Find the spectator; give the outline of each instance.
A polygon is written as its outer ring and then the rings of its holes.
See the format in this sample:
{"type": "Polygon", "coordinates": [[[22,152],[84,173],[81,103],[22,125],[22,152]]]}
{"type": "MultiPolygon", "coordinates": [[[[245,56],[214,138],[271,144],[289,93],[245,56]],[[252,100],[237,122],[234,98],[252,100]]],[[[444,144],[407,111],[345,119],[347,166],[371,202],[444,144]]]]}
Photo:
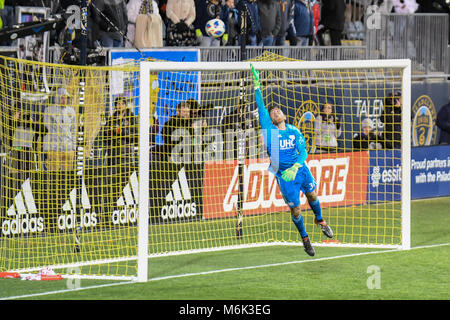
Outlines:
{"type": "Polygon", "coordinates": [[[445,0],[417,0],[417,4],[419,5],[419,8],[417,12],[422,13],[445,13],[450,14],[450,4],[445,0]]]}
{"type": "Polygon", "coordinates": [[[197,42],[194,25],[193,26],[196,16],[196,12],[194,0],[168,0],[166,8],[167,23],[166,36],[166,46],[194,46],[197,42]]]}
{"type": "Polygon", "coordinates": [[[176,162],[180,156],[183,157],[183,155],[188,156],[183,151],[186,150],[191,151],[193,131],[192,127],[193,123],[191,116],[190,103],[184,102],[180,102],[176,108],[176,115],[174,116],[165,123],[162,129],[162,137],[164,145],[162,158],[167,160],[171,159],[173,163],[176,162]],[[176,144],[181,140],[183,150],[181,152],[175,149],[176,144]]]}
{"type": "Polygon", "coordinates": [[[337,139],[341,134],[341,126],[339,118],[335,114],[334,108],[331,103],[327,102],[322,106],[320,113],[316,119],[314,123],[314,130],[316,134],[316,153],[324,153],[335,152],[337,151],[338,143],[337,139]]]}
{"type": "Polygon", "coordinates": [[[258,42],[258,39],[261,35],[261,28],[260,19],[258,11],[258,5],[256,0],[241,0],[237,3],[237,7],[239,15],[239,19],[238,23],[241,27],[242,23],[241,18],[242,20],[243,13],[246,13],[247,21],[247,31],[246,36],[245,34],[246,39],[240,39],[239,44],[245,40],[247,44],[252,46],[256,46],[258,42]]]}
{"type": "Polygon", "coordinates": [[[226,32],[222,38],[224,45],[232,46],[236,46],[238,43],[239,34],[240,30],[238,23],[239,16],[238,15],[238,11],[235,7],[235,0],[226,0],[224,5],[222,6],[221,15],[221,19],[224,23],[226,32]]]}
{"type": "Polygon", "coordinates": [[[220,46],[220,39],[211,37],[206,34],[205,27],[209,20],[217,18],[221,19],[221,6],[219,0],[197,0],[195,3],[196,17],[194,22],[194,26],[196,30],[196,34],[199,40],[200,46],[205,47],[220,46]]]}
{"type": "Polygon", "coordinates": [[[36,170],[37,164],[38,141],[40,136],[44,136],[47,131],[41,120],[37,116],[37,114],[31,113],[30,106],[21,103],[16,109],[12,118],[12,121],[6,126],[6,130],[11,132],[7,134],[7,138],[11,138],[11,168],[12,172],[19,172],[36,170]]]}
{"type": "Polygon", "coordinates": [[[106,152],[106,166],[102,168],[106,171],[103,175],[109,179],[109,184],[105,184],[103,194],[106,195],[106,201],[115,203],[122,193],[123,187],[129,179],[130,171],[133,170],[137,163],[135,160],[137,156],[138,137],[137,128],[137,122],[136,117],[132,111],[127,105],[127,99],[123,96],[119,95],[114,100],[114,111],[112,115],[108,117],[102,132],[103,147],[106,152]]]}
{"type": "Polygon", "coordinates": [[[258,9],[261,26],[261,40],[258,45],[267,46],[273,46],[276,37],[279,33],[281,26],[281,16],[280,7],[276,0],[258,0],[258,9]]]}
{"type": "Polygon", "coordinates": [[[341,45],[342,31],[343,33],[345,22],[345,13],[346,7],[345,0],[323,0],[322,2],[321,13],[317,37],[318,35],[319,44],[323,46],[325,43],[323,36],[326,31],[329,31],[331,43],[332,46],[341,45]]]}
{"type": "Polygon", "coordinates": [[[415,0],[392,0],[393,7],[395,13],[412,14],[416,12],[418,10],[419,6],[415,0]]]}
{"type": "Polygon", "coordinates": [[[281,21],[280,30],[278,34],[276,35],[274,43],[275,46],[284,46],[286,43],[286,38],[288,34],[287,33],[290,25],[293,19],[294,11],[294,0],[277,0],[278,3],[279,1],[280,9],[280,17],[281,21]]]}
{"type": "Polygon", "coordinates": [[[45,126],[47,127],[48,133],[44,138],[44,151],[47,155],[47,170],[52,171],[67,171],[73,169],[76,145],[76,114],[74,109],[71,104],[71,96],[65,88],[58,88],[55,104],[47,107],[44,111],[43,120],[45,126]]]}
{"type": "Polygon", "coordinates": [[[128,23],[127,9],[125,1],[111,0],[92,0],[92,4],[94,8],[92,11],[93,20],[98,28],[98,39],[103,47],[124,47],[124,35],[126,35],[128,23]]]}
{"type": "Polygon", "coordinates": [[[439,144],[450,144],[450,100],[448,103],[441,108],[437,115],[436,125],[440,128],[441,132],[440,133],[439,144]]]}
{"type": "Polygon", "coordinates": [[[134,44],[136,27],[136,20],[140,12],[141,12],[142,6],[148,4],[152,12],[148,13],[159,14],[158,3],[154,0],[130,0],[127,5],[127,17],[128,21],[127,30],[127,38],[125,43],[125,47],[129,48],[133,48],[134,44]]]}
{"type": "Polygon", "coordinates": [[[127,102],[125,96],[117,96],[114,100],[114,105],[115,111],[107,120],[106,124],[103,131],[103,141],[105,150],[108,154],[107,161],[107,165],[113,167],[122,167],[125,165],[130,163],[134,158],[135,149],[138,145],[137,122],[136,117],[131,109],[127,107],[127,102]]]}
{"type": "MultiPolygon", "coordinates": [[[[0,8],[1,16],[0,15],[3,24],[3,28],[10,27],[15,24],[14,1],[12,0],[5,0],[4,3],[4,7],[0,8]]],[[[4,46],[8,46],[12,44],[12,40],[7,40],[0,43],[0,45],[4,46]]]]}
{"type": "Polygon", "coordinates": [[[385,148],[390,149],[397,149],[401,148],[401,136],[402,132],[401,125],[402,116],[401,113],[402,109],[401,98],[401,92],[396,92],[385,98],[384,105],[384,109],[379,119],[384,123],[384,144],[385,148]]]}
{"type": "Polygon", "coordinates": [[[393,0],[378,0],[373,3],[379,7],[379,12],[382,14],[391,14],[389,13],[393,12],[393,0]]]}
{"type": "Polygon", "coordinates": [[[293,34],[291,36],[296,37],[296,42],[298,46],[307,46],[314,33],[314,20],[312,11],[310,5],[309,0],[294,0],[294,15],[289,32],[293,34]]]}
{"type": "Polygon", "coordinates": [[[355,133],[353,137],[353,151],[357,151],[377,149],[382,149],[382,139],[383,141],[382,135],[374,132],[372,130],[373,125],[371,120],[369,118],[365,118],[361,123],[361,130],[359,133],[355,133]]]}
{"type": "Polygon", "coordinates": [[[259,126],[258,120],[253,113],[248,113],[240,103],[236,107],[224,117],[221,124],[221,128],[223,133],[223,143],[224,159],[229,160],[238,159],[238,133],[239,129],[244,130],[246,145],[246,158],[256,158],[258,155],[260,150],[258,130],[259,126]]]}

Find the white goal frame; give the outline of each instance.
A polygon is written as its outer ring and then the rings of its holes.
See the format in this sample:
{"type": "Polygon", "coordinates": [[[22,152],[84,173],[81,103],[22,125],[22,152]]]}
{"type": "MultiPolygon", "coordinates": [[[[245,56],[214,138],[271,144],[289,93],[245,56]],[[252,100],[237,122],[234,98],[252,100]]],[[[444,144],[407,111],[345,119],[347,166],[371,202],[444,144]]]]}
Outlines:
{"type": "MultiPolygon", "coordinates": [[[[401,163],[402,167],[401,185],[402,191],[402,232],[401,245],[355,244],[314,244],[319,245],[342,247],[355,247],[401,249],[410,249],[410,234],[411,230],[410,221],[410,196],[411,174],[410,169],[411,147],[411,59],[400,59],[396,60],[365,60],[333,61],[246,62],[156,62],[144,61],[140,62],[139,88],[140,92],[139,125],[139,214],[138,237],[138,268],[137,281],[142,282],[148,281],[148,251],[149,245],[148,240],[149,204],[149,145],[150,97],[150,73],[160,71],[250,71],[250,63],[259,71],[318,70],[363,69],[382,68],[395,68],[402,69],[402,155],[401,163]]],[[[274,245],[274,243],[263,243],[256,245],[274,245]]],[[[202,249],[194,251],[205,251],[210,249],[202,249]]],[[[287,245],[281,242],[276,244],[287,245]]],[[[214,248],[213,250],[220,250],[220,248],[214,248]]],[[[231,249],[227,247],[223,249],[231,249]]]]}

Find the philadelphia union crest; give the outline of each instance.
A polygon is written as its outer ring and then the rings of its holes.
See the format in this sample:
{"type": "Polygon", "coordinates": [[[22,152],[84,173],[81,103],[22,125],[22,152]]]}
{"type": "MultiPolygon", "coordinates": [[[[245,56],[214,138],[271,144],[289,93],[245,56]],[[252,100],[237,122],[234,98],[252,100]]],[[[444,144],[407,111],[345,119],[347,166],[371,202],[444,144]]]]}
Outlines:
{"type": "Polygon", "coordinates": [[[303,102],[301,106],[296,111],[294,121],[294,125],[300,130],[303,135],[305,139],[306,144],[308,153],[314,153],[315,151],[316,135],[314,129],[314,124],[316,117],[320,111],[317,103],[311,100],[306,100],[308,101],[303,102]]]}
{"type": "Polygon", "coordinates": [[[415,102],[412,108],[412,114],[413,118],[412,125],[412,146],[426,146],[431,145],[436,143],[437,133],[437,128],[435,125],[437,115],[436,114],[436,110],[433,102],[431,98],[426,95],[421,95],[415,102]]]}

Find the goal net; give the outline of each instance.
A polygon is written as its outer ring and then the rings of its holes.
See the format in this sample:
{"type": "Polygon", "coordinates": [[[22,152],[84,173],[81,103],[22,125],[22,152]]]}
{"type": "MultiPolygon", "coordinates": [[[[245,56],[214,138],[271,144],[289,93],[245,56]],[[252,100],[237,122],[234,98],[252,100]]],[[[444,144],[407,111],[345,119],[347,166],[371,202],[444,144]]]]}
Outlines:
{"type": "MultiPolygon", "coordinates": [[[[150,173],[148,183],[141,181],[140,188],[148,188],[149,197],[148,214],[151,222],[149,232],[149,254],[156,254],[272,244],[299,244],[300,237],[291,220],[289,209],[283,199],[274,175],[268,172],[269,161],[261,135],[249,62],[217,63],[164,63],[142,62],[140,76],[142,117],[148,117],[149,106],[156,105],[162,130],[158,136],[161,140],[143,153],[150,158],[142,162],[150,173]],[[157,76],[160,93],[157,97],[148,95],[144,90],[153,78],[157,76]]],[[[306,162],[317,182],[316,190],[323,209],[323,215],[335,232],[334,240],[328,241],[314,221],[314,216],[304,194],[299,195],[307,232],[315,245],[358,246],[365,247],[409,248],[409,240],[410,69],[408,60],[380,61],[276,62],[252,62],[261,75],[261,88],[266,107],[280,106],[287,117],[287,122],[299,128],[305,137],[309,155],[306,162]]],[[[144,136],[143,145],[148,145],[144,136]]]]}
{"type": "MultiPolygon", "coordinates": [[[[148,257],[204,251],[267,245],[299,245],[300,240],[274,176],[268,172],[269,161],[261,135],[249,62],[203,63],[141,62],[140,66],[82,67],[45,64],[8,58],[0,58],[1,179],[0,204],[0,271],[34,273],[45,267],[51,267],[66,277],[147,280],[148,257]],[[51,93],[40,86],[43,75],[47,77],[51,93]]],[[[306,162],[317,182],[316,190],[323,209],[323,216],[332,227],[336,236],[328,242],[314,222],[314,216],[303,193],[300,198],[306,229],[314,246],[353,246],[385,248],[409,248],[410,60],[342,62],[257,61],[253,63],[261,76],[261,88],[266,106],[279,105],[287,117],[287,122],[299,128],[306,140],[309,155],[306,162]],[[373,131],[367,142],[367,127],[373,131]],[[397,99],[402,105],[394,109],[397,99]]]]}

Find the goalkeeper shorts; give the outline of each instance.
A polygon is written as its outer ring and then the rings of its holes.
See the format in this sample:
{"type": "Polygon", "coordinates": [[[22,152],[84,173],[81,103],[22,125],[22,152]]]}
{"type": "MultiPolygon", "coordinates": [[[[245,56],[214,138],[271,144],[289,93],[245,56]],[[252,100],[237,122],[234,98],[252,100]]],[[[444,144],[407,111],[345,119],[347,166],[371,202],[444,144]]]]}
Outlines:
{"type": "Polygon", "coordinates": [[[315,190],[317,184],[308,167],[306,166],[301,167],[297,173],[296,178],[292,181],[286,181],[281,178],[281,173],[279,176],[277,173],[277,180],[283,197],[285,202],[290,208],[294,208],[300,205],[300,190],[304,193],[309,193],[315,190]]]}

